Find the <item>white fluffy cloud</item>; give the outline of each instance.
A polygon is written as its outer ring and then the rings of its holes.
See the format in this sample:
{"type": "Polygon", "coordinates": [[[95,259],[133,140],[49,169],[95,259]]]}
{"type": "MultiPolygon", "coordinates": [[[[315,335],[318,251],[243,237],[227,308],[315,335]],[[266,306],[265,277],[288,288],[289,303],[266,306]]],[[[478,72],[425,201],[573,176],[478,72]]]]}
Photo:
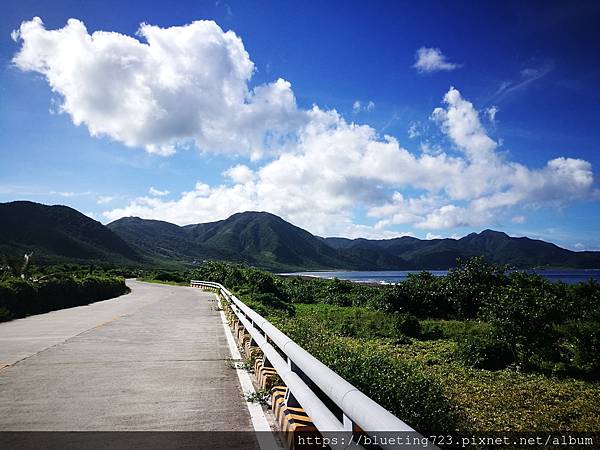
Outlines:
{"type": "Polygon", "coordinates": [[[55,30],[46,30],[40,18],[22,23],[12,37],[23,44],[12,62],[23,71],[32,71],[44,75],[52,89],[64,99],[59,111],[69,114],[76,125],[85,124],[92,136],[106,136],[130,146],[145,148],[148,152],[161,155],[171,155],[179,147],[192,143],[205,151],[253,155],[258,157],[266,152],[276,151],[287,138],[305,120],[303,112],[297,109],[290,83],[281,79],[249,90],[248,83],[255,69],[239,37],[232,31],[225,32],[213,21],[197,21],[188,25],[165,28],[144,24],[140,26],[138,34],[145,42],[120,33],[99,31],[90,34],[80,20],[70,19],[65,27],[55,30]]]}
{"type": "Polygon", "coordinates": [[[413,66],[419,73],[430,73],[440,71],[451,71],[462,66],[459,64],[449,62],[446,57],[439,48],[434,48],[420,47],[415,54],[415,63],[413,66]]]}
{"type": "MultiPolygon", "coordinates": [[[[510,161],[498,152],[499,144],[488,135],[477,110],[457,89],[450,88],[430,117],[451,145],[425,143],[428,150],[415,154],[402,147],[395,137],[379,133],[370,126],[347,122],[339,113],[314,106],[308,110],[298,109],[290,83],[282,79],[250,89],[248,83],[255,68],[240,39],[231,31],[224,32],[214,22],[200,21],[180,27],[162,28],[143,24],[138,33],[146,42],[117,33],[97,32],[89,34],[82,22],[71,19],[64,28],[46,31],[40,19],[24,22],[13,37],[23,44],[13,61],[20,69],[44,74],[53,90],[64,98],[61,110],[71,116],[75,124],[85,124],[93,135],[106,135],[127,145],[144,147],[149,152],[168,155],[181,146],[192,144],[207,152],[234,154],[255,161],[253,168],[239,162],[222,173],[222,184],[209,185],[199,180],[194,188],[171,200],[160,197],[167,192],[150,187],[149,196],[138,197],[122,207],[102,213],[107,221],[131,215],[185,224],[222,219],[237,211],[265,209],[317,234],[356,237],[391,237],[407,234],[406,229],[438,230],[462,226],[478,226],[514,216],[514,208],[561,207],[569,202],[594,196],[592,168],[588,161],[563,157],[552,159],[543,167],[534,169],[510,161]],[[364,211],[372,226],[357,223],[356,211],[364,211]]],[[[421,49],[425,59],[414,67],[424,71],[456,69],[437,49],[421,49]]],[[[354,109],[371,111],[376,105],[357,103],[354,109]]]]}
{"type": "Polygon", "coordinates": [[[246,165],[239,164],[235,166],[230,168],[221,174],[230,179],[235,183],[244,184],[249,182],[253,180],[255,176],[254,172],[246,165]]]}

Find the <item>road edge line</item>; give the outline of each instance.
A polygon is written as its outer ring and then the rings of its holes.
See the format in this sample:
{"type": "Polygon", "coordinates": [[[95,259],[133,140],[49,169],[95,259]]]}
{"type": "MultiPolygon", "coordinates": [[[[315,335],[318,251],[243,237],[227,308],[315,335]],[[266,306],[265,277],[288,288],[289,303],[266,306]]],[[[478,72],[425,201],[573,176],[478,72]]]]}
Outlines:
{"type": "MultiPolygon", "coordinates": [[[[280,448],[276,443],[272,428],[271,428],[261,405],[257,403],[253,403],[245,400],[246,405],[249,412],[254,430],[258,432],[267,432],[271,433],[271,439],[257,436],[257,440],[262,450],[271,450],[275,448],[280,448]]],[[[242,360],[242,357],[236,344],[222,307],[219,296],[215,294],[223,327],[232,358],[235,360],[242,360]]],[[[247,371],[236,366],[235,368],[242,390],[244,394],[251,394],[256,392],[254,385],[247,371]]]]}

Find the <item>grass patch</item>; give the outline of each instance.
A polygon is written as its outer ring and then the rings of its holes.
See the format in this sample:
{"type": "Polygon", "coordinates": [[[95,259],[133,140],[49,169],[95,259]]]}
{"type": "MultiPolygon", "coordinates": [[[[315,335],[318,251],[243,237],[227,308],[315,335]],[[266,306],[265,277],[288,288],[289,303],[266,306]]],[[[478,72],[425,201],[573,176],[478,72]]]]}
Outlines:
{"type": "Polygon", "coordinates": [[[437,341],[416,341],[403,345],[397,346],[395,356],[403,361],[427,367],[428,372],[440,385],[444,394],[461,413],[462,419],[459,430],[464,432],[481,431],[510,431],[523,432],[536,430],[569,431],[591,432],[600,430],[600,383],[521,372],[509,369],[493,371],[464,367],[456,357],[457,343],[451,340],[439,340],[437,341]]]}
{"type": "Polygon", "coordinates": [[[366,338],[381,337],[394,338],[396,335],[395,324],[392,315],[382,312],[359,307],[344,307],[326,304],[300,304],[295,306],[296,314],[301,320],[305,319],[317,321],[322,325],[327,327],[330,332],[340,336],[366,338]]]}
{"type": "Polygon", "coordinates": [[[423,339],[428,340],[449,339],[459,341],[474,335],[484,335],[490,332],[491,327],[488,323],[477,321],[442,320],[438,319],[433,319],[429,320],[420,320],[423,339]]]}

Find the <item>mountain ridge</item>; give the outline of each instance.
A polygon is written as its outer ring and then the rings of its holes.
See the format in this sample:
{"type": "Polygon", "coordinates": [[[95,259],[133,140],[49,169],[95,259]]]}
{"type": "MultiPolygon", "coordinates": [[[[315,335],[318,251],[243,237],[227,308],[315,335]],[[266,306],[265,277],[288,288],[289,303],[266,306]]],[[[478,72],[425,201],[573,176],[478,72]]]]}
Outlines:
{"type": "Polygon", "coordinates": [[[108,260],[118,264],[137,264],[143,259],[122,239],[105,226],[74,209],[64,205],[45,205],[28,201],[16,201],[7,203],[0,203],[0,253],[34,252],[34,260],[42,263],[51,262],[73,262],[102,263],[108,260]]]}
{"type": "Polygon", "coordinates": [[[260,211],[241,212],[219,221],[181,226],[164,221],[129,217],[124,217],[104,225],[67,206],[57,205],[51,206],[25,201],[0,203],[0,252],[18,252],[33,251],[41,263],[74,261],[79,262],[151,266],[156,267],[194,266],[205,260],[214,259],[239,262],[276,271],[326,270],[380,270],[445,269],[455,266],[457,258],[483,256],[490,261],[507,264],[517,268],[548,267],[600,268],[600,252],[575,252],[544,241],[523,237],[512,237],[503,232],[488,229],[456,239],[447,238],[424,240],[409,236],[378,240],[361,238],[319,237],[271,213],[260,211]]]}

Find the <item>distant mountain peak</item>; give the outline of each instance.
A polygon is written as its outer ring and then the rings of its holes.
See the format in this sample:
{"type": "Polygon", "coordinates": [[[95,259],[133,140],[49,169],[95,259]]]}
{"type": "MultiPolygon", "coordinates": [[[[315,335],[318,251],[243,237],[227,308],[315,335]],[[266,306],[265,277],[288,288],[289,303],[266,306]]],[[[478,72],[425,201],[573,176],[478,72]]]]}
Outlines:
{"type": "Polygon", "coordinates": [[[284,221],[282,218],[276,215],[269,212],[263,211],[246,211],[242,212],[235,213],[224,220],[230,220],[240,218],[258,218],[271,219],[280,221],[284,221]]]}
{"type": "Polygon", "coordinates": [[[194,265],[199,261],[211,259],[241,262],[273,270],[347,269],[362,270],[446,269],[455,266],[457,258],[466,259],[473,256],[483,256],[490,261],[508,264],[515,267],[563,267],[600,268],[600,252],[574,252],[546,242],[524,238],[513,238],[502,232],[489,229],[457,239],[423,240],[409,236],[380,240],[317,237],[271,213],[263,211],[247,211],[234,214],[227,219],[213,222],[180,226],[168,222],[134,217],[124,217],[105,226],[67,206],[49,206],[27,201],[0,203],[0,252],[19,252],[35,250],[36,254],[49,261],[102,262],[112,264],[141,264],[160,266],[194,265]]]}
{"type": "Polygon", "coordinates": [[[492,236],[505,237],[509,237],[509,235],[503,232],[498,231],[490,229],[486,229],[479,233],[479,235],[486,236],[492,236]]]}
{"type": "Polygon", "coordinates": [[[145,223],[166,224],[172,226],[178,226],[178,225],[165,221],[153,219],[147,219],[141,218],[137,216],[126,216],[113,221],[107,225],[112,225],[128,223],[137,223],[135,224],[145,223]]]}

